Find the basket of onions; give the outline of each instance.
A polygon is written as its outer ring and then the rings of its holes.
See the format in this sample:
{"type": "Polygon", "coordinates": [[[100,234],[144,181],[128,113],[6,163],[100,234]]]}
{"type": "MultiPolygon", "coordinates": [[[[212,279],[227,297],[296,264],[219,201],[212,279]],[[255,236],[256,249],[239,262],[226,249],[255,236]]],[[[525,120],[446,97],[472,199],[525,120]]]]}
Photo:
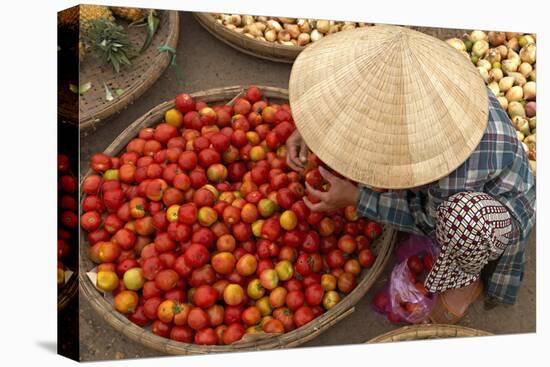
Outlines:
{"type": "Polygon", "coordinates": [[[297,56],[307,45],[315,42],[333,33],[371,25],[370,23],[308,19],[230,14],[205,13],[194,13],[195,17],[200,24],[215,37],[232,47],[250,55],[278,62],[292,63],[297,56]]]}
{"type": "Polygon", "coordinates": [[[507,112],[517,133],[518,138],[527,154],[532,171],[536,175],[536,38],[536,34],[527,34],[512,32],[486,32],[477,30],[458,38],[453,38],[446,40],[449,44],[461,52],[473,62],[490,90],[494,93],[501,105],[507,112]]]}

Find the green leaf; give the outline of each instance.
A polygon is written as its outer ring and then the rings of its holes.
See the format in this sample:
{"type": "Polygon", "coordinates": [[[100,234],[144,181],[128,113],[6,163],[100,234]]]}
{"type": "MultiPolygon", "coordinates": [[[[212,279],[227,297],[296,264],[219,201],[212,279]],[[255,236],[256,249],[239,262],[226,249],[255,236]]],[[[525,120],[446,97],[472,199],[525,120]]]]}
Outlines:
{"type": "Polygon", "coordinates": [[[117,88],[115,91],[115,93],[119,96],[123,94],[125,90],[121,88],[117,88]]]}
{"type": "Polygon", "coordinates": [[[159,19],[155,16],[153,11],[151,10],[147,18],[147,36],[141,49],[140,52],[141,53],[145,52],[151,44],[154,36],[158,29],[160,23],[159,19]]]}
{"type": "Polygon", "coordinates": [[[92,83],[90,82],[88,82],[84,84],[79,86],[72,84],[69,85],[69,89],[74,93],[77,94],[82,95],[88,91],[92,88],[92,83]]]}

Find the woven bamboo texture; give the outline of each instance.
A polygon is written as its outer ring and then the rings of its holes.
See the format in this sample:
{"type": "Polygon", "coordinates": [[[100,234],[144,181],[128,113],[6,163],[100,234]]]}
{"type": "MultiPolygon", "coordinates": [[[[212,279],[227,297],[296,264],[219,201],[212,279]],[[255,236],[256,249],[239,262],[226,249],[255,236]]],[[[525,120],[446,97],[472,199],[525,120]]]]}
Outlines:
{"type": "Polygon", "coordinates": [[[308,146],[320,159],[346,177],[373,187],[392,189],[402,189],[421,186],[437,180],[453,171],[469,157],[481,140],[487,123],[488,103],[487,89],[475,66],[447,43],[417,31],[402,27],[378,25],[335,33],[318,41],[304,50],[294,63],[289,81],[290,103],[296,125],[308,146]]]}
{"type": "MultiPolygon", "coordinates": [[[[226,44],[244,53],[260,58],[276,62],[289,63],[293,63],[296,58],[307,46],[289,46],[255,39],[245,36],[227,28],[215,20],[213,14],[209,13],[193,13],[194,16],[198,23],[216,38],[226,44]]],[[[455,37],[460,37],[467,31],[459,29],[407,26],[409,28],[414,29],[440,39],[444,40],[455,37]]]]}
{"type": "Polygon", "coordinates": [[[421,324],[417,325],[414,325],[402,327],[391,331],[376,337],[368,341],[367,343],[378,343],[404,341],[419,340],[443,338],[465,337],[482,336],[489,336],[494,334],[484,331],[457,325],[435,324],[421,324]]]}
{"type": "MultiPolygon", "coordinates": [[[[79,126],[83,129],[91,128],[112,115],[119,112],[133,102],[154,84],[168,66],[172,56],[166,52],[160,52],[157,47],[164,45],[176,48],[179,35],[179,11],[158,11],[160,24],[151,44],[147,50],[132,60],[132,65],[122,67],[118,75],[110,65],[101,65],[97,58],[90,53],[86,53],[85,57],[80,66],[80,84],[91,82],[92,88],[80,97],[79,106],[79,126]],[[115,98],[111,101],[107,101],[104,83],[108,86],[115,98]],[[119,97],[114,91],[118,89],[124,90],[119,97]]],[[[146,36],[146,31],[143,27],[133,28],[128,28],[128,35],[131,42],[137,48],[141,47],[146,36]]]]}
{"type": "MultiPolygon", "coordinates": [[[[311,322],[293,331],[283,334],[266,334],[262,333],[228,346],[204,346],[182,343],[157,336],[147,330],[132,323],[123,315],[117,312],[113,308],[98,291],[85,274],[95,266],[88,257],[89,245],[81,232],[80,241],[80,287],[81,295],[90,302],[91,306],[100,315],[114,328],[132,340],[164,353],[184,355],[195,354],[218,353],[236,351],[247,351],[294,347],[302,344],[314,338],[349,315],[354,312],[354,306],[372,286],[385,267],[391,255],[396,239],[396,231],[388,227],[384,227],[382,236],[372,244],[373,251],[377,254],[377,258],[372,268],[363,271],[356,288],[334,307],[311,322]]],[[[157,106],[145,114],[128,127],[104,152],[109,155],[119,154],[129,141],[136,136],[142,128],[153,126],[161,121],[166,110],[174,107],[174,101],[167,101],[157,106]]],[[[245,88],[241,86],[228,87],[197,92],[191,94],[196,100],[219,104],[225,103],[243,92],[245,88]]],[[[288,91],[284,89],[263,86],[259,86],[264,96],[275,103],[288,100],[288,91]]],[[[92,172],[88,171],[82,180],[92,172]]]]}
{"type": "Polygon", "coordinates": [[[73,299],[74,299],[78,292],[78,279],[77,274],[73,274],[73,275],[66,284],[62,287],[58,289],[58,298],[57,302],[58,306],[58,311],[65,309],[73,299]]]}

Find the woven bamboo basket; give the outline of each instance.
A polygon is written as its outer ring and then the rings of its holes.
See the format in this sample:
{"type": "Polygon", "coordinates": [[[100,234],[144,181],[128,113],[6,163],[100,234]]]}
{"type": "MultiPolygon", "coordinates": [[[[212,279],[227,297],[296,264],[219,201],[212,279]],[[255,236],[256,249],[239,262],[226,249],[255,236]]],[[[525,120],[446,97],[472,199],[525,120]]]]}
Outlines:
{"type": "Polygon", "coordinates": [[[58,298],[57,302],[58,306],[58,311],[62,311],[68,306],[71,301],[75,299],[78,292],[78,279],[77,274],[73,274],[73,275],[65,285],[58,289],[58,298]]]}
{"type": "MultiPolygon", "coordinates": [[[[306,325],[285,334],[260,334],[248,339],[226,346],[204,346],[182,343],[157,336],[147,330],[132,323],[123,315],[117,312],[113,308],[98,291],[85,274],[95,266],[88,257],[89,245],[81,232],[80,242],[80,289],[82,296],[89,301],[93,309],[97,311],[110,325],[132,340],[164,353],[184,355],[195,354],[218,353],[236,351],[247,351],[294,347],[302,344],[314,338],[349,315],[354,312],[354,306],[372,286],[385,267],[391,255],[395,242],[397,232],[389,227],[384,227],[382,236],[372,244],[373,251],[377,254],[377,258],[372,268],[363,271],[359,280],[357,287],[333,308],[306,325]]],[[[132,124],[105,150],[105,154],[114,155],[119,154],[129,141],[136,136],[142,128],[152,126],[160,122],[166,110],[174,107],[174,101],[167,101],[149,111],[132,124]]],[[[245,91],[244,87],[239,86],[229,87],[202,91],[191,94],[195,99],[206,102],[223,104],[245,91]]],[[[262,86],[258,86],[269,100],[282,102],[288,100],[288,91],[284,89],[262,86]]],[[[92,172],[88,171],[83,179],[92,172]]]]}
{"type": "Polygon", "coordinates": [[[483,336],[489,336],[494,334],[484,331],[457,325],[435,324],[421,324],[417,325],[414,325],[402,327],[391,331],[376,337],[368,341],[367,343],[378,343],[404,341],[433,339],[444,338],[464,337],[483,336]]]}
{"type": "MultiPolygon", "coordinates": [[[[259,40],[247,37],[227,28],[216,21],[212,13],[193,13],[194,16],[198,23],[216,38],[228,45],[244,53],[257,57],[277,62],[288,63],[293,63],[298,55],[306,46],[288,46],[259,40]]],[[[454,37],[460,37],[467,31],[458,29],[424,27],[408,26],[408,27],[438,38],[444,40],[454,37]]]]}
{"type": "MultiPolygon", "coordinates": [[[[88,129],[123,109],[133,102],[147,90],[159,78],[170,63],[171,57],[170,53],[158,51],[158,46],[165,45],[176,49],[179,33],[179,11],[158,11],[160,24],[151,44],[145,52],[132,60],[132,65],[125,67],[117,74],[110,65],[102,65],[92,54],[86,54],[80,68],[80,84],[92,82],[92,88],[80,97],[79,106],[79,125],[81,129],[88,129]],[[111,101],[107,101],[104,83],[108,86],[115,98],[111,101]],[[124,90],[119,97],[114,91],[118,89],[124,90]]],[[[144,28],[128,28],[128,35],[131,42],[138,47],[143,43],[146,35],[144,28]]]]}

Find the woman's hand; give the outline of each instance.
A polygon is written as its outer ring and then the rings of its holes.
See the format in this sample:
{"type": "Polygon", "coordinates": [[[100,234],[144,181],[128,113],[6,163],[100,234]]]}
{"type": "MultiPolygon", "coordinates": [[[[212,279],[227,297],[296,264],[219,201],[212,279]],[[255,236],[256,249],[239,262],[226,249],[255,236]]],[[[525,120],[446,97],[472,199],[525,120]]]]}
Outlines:
{"type": "Polygon", "coordinates": [[[307,159],[308,149],[297,128],[287,140],[286,145],[288,150],[287,157],[287,165],[291,168],[296,171],[301,171],[306,163],[307,159]]]}
{"type": "Polygon", "coordinates": [[[319,203],[311,203],[306,196],[303,199],[305,204],[313,211],[328,211],[337,209],[356,204],[359,193],[359,188],[355,185],[348,181],[335,176],[322,167],[320,167],[319,171],[324,178],[330,185],[330,189],[326,192],[317,190],[312,187],[306,182],[307,190],[314,196],[321,200],[319,203]]]}

